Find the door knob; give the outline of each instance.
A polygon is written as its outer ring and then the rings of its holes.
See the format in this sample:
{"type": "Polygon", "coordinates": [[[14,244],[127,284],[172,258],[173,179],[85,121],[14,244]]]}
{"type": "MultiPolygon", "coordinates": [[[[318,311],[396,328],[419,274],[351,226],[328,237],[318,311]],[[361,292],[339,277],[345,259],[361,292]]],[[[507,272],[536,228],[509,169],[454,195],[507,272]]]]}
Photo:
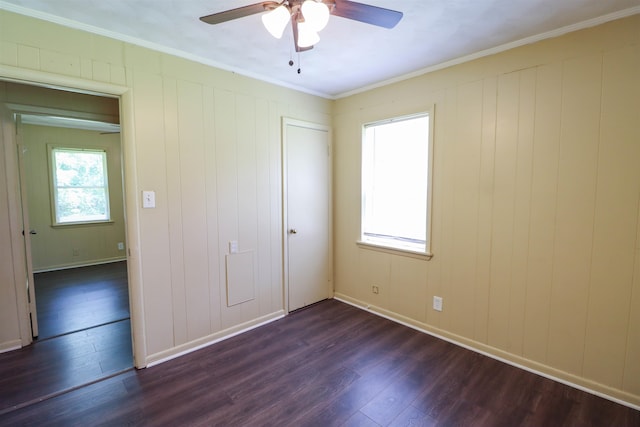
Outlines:
{"type": "Polygon", "coordinates": [[[297,230],[295,229],[290,229],[289,232],[291,234],[297,234],[297,230]]]}
{"type": "Polygon", "coordinates": [[[32,229],[29,231],[29,234],[33,235],[37,234],[36,230],[32,229]]]}

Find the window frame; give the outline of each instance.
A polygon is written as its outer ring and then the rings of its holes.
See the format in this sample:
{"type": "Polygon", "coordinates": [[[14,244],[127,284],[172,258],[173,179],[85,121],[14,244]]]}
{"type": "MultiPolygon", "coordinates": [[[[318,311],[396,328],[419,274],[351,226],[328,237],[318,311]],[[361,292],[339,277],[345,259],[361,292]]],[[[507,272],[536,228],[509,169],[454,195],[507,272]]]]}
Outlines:
{"type": "Polygon", "coordinates": [[[361,194],[360,211],[360,226],[359,237],[356,243],[359,247],[392,254],[428,260],[433,257],[432,248],[432,232],[431,228],[432,216],[433,180],[433,169],[435,104],[416,113],[405,114],[363,123],[361,129],[361,167],[360,190],[361,194]],[[363,185],[365,169],[365,154],[364,145],[366,141],[366,131],[368,127],[418,118],[428,116],[427,151],[427,184],[425,189],[426,193],[426,214],[425,245],[424,250],[410,248],[397,243],[396,239],[373,238],[371,237],[365,238],[364,231],[365,199],[365,189],[363,185]]]}
{"type": "Polygon", "coordinates": [[[69,144],[47,144],[49,172],[51,212],[51,221],[52,227],[63,227],[83,225],[93,225],[114,223],[111,212],[109,169],[109,148],[104,146],[93,146],[89,147],[83,146],[76,146],[69,144]],[[107,208],[107,218],[104,219],[58,222],[58,191],[56,172],[57,172],[55,154],[55,150],[75,152],[83,152],[102,153],[103,157],[105,201],[107,208]]]}

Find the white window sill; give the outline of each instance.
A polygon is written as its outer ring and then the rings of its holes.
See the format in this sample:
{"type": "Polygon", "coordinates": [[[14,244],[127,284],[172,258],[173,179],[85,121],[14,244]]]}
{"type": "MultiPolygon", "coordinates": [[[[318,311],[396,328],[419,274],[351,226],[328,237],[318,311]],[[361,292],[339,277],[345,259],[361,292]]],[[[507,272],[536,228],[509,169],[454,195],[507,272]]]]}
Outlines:
{"type": "Polygon", "coordinates": [[[51,227],[56,228],[60,227],[61,228],[67,227],[82,226],[90,226],[105,225],[114,224],[114,220],[100,220],[98,221],[84,221],[78,222],[58,223],[52,224],[51,227]]]}
{"type": "Polygon", "coordinates": [[[398,247],[387,245],[366,241],[359,240],[355,243],[361,248],[371,250],[402,256],[410,257],[418,259],[429,260],[433,257],[433,253],[413,250],[406,248],[398,247]]]}

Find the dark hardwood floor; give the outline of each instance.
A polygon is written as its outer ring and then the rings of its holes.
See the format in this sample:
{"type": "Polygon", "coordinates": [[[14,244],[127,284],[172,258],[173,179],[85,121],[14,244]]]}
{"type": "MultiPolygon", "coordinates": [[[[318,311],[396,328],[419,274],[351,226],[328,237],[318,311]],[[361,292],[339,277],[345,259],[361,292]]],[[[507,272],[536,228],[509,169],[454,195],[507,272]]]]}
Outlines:
{"type": "Polygon", "coordinates": [[[40,273],[34,275],[39,329],[38,340],[113,322],[130,318],[128,291],[126,261],[113,263],[40,273]]]}
{"type": "Polygon", "coordinates": [[[126,262],[108,264],[36,274],[35,281],[40,331],[39,338],[31,345],[15,351],[0,354],[0,414],[4,413],[132,368],[133,364],[129,313],[126,262]]]}
{"type": "Polygon", "coordinates": [[[14,411],[0,415],[0,425],[119,426],[123,425],[168,426],[529,426],[640,426],[640,412],[510,366],[387,320],[334,300],[328,300],[295,312],[283,319],[195,352],[147,369],[131,371],[14,411]]]}

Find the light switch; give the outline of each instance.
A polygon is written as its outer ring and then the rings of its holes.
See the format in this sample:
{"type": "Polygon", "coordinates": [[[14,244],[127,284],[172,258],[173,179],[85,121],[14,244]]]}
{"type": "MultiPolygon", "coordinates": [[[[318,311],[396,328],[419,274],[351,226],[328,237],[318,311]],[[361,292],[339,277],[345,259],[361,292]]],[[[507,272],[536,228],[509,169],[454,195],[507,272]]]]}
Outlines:
{"type": "Polygon", "coordinates": [[[238,242],[234,240],[229,242],[229,251],[231,254],[235,254],[238,253],[238,242]]]}
{"type": "Polygon", "coordinates": [[[155,203],[155,192],[153,191],[144,191],[142,192],[143,204],[143,208],[155,208],[156,204],[155,203]]]}

